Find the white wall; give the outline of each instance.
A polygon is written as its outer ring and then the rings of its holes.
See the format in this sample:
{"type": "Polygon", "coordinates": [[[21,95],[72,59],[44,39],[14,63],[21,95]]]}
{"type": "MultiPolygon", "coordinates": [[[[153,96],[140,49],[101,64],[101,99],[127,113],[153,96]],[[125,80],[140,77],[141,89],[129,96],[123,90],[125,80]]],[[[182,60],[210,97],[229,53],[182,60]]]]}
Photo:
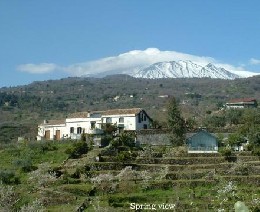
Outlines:
{"type": "Polygon", "coordinates": [[[73,127],[74,127],[74,134],[78,133],[77,132],[77,128],[80,127],[82,128],[82,133],[84,129],[85,134],[86,133],[91,133],[91,122],[95,122],[95,128],[101,129],[101,118],[68,118],[70,119],[66,119],[66,130],[67,134],[70,134],[70,128],[73,127]]]}
{"type": "Polygon", "coordinates": [[[144,129],[144,125],[146,125],[148,129],[149,127],[150,129],[150,121],[149,119],[144,112],[141,111],[140,114],[142,116],[140,124],[139,122],[139,118],[137,114],[136,119],[136,130],[144,129]]]}
{"type": "Polygon", "coordinates": [[[110,115],[102,116],[103,118],[103,123],[107,123],[107,118],[111,118],[112,122],[112,124],[124,124],[124,129],[127,130],[137,130],[144,129],[144,124],[148,125],[147,126],[148,129],[150,125],[150,121],[149,118],[144,114],[146,113],[140,112],[141,116],[143,115],[143,120],[142,118],[140,123],[139,124],[139,119],[138,115],[131,114],[115,115],[110,115]],[[124,122],[122,123],[119,122],[119,120],[122,116],[124,118],[124,122]],[[146,121],[144,117],[144,116],[146,116],[146,121]]]}
{"type": "Polygon", "coordinates": [[[50,132],[50,140],[53,140],[56,134],[56,131],[59,130],[60,130],[60,137],[62,138],[64,133],[66,130],[65,124],[60,124],[62,125],[40,125],[38,129],[38,136],[41,136],[39,137],[44,138],[45,136],[45,132],[49,130],[50,132]]]}
{"type": "Polygon", "coordinates": [[[107,122],[107,118],[110,118],[111,120],[110,124],[117,124],[117,126],[120,125],[124,125],[124,129],[127,130],[136,130],[136,123],[135,116],[133,115],[109,115],[105,116],[102,116],[103,120],[103,123],[110,123],[108,122],[107,122]],[[120,117],[121,118],[124,118],[124,121],[123,122],[119,122],[120,117]]]}
{"type": "Polygon", "coordinates": [[[40,125],[39,128],[38,136],[42,137],[42,139],[45,135],[45,131],[50,129],[50,139],[53,140],[56,133],[56,130],[60,130],[60,135],[61,139],[64,138],[70,138],[71,136],[75,136],[77,133],[77,128],[79,127],[83,128],[81,134],[84,130],[85,133],[91,134],[93,133],[93,129],[91,129],[91,123],[95,121],[95,129],[101,129],[102,122],[103,123],[107,123],[107,118],[111,118],[111,122],[110,123],[124,126],[124,130],[137,130],[144,129],[144,125],[146,125],[148,129],[149,128],[150,122],[149,118],[145,115],[145,113],[141,111],[140,113],[142,118],[141,117],[141,121],[139,124],[139,117],[137,113],[137,115],[131,114],[113,115],[109,115],[100,117],[72,118],[67,118],[66,120],[66,124],[58,125],[40,125]],[[74,132],[72,135],[70,132],[70,128],[72,127],[74,128],[74,132]],[[120,118],[123,118],[123,122],[119,122],[120,118]],[[146,119],[143,117],[146,116],[146,119]]]}

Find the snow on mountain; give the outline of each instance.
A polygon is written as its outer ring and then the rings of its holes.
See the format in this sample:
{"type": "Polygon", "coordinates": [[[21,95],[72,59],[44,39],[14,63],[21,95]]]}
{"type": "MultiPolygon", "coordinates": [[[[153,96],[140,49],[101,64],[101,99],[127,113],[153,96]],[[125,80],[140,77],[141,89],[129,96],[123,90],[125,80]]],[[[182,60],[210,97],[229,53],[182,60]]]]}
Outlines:
{"type": "Polygon", "coordinates": [[[178,61],[160,62],[159,62],[139,69],[134,71],[134,73],[130,73],[133,77],[140,78],[202,78],[206,77],[210,78],[231,79],[239,78],[243,76],[241,76],[237,74],[231,72],[221,67],[216,67],[214,64],[210,63],[205,66],[202,66],[198,64],[194,63],[190,61],[183,61],[182,60],[178,61]]]}

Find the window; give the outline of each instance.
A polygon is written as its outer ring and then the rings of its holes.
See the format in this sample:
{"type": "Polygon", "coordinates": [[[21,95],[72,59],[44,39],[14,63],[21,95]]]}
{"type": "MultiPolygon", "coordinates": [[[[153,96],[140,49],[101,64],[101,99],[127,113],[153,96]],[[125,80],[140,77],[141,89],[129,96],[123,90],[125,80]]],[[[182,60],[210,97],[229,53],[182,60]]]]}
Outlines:
{"type": "Polygon", "coordinates": [[[124,123],[124,117],[120,117],[119,119],[119,123],[124,123]]]}
{"type": "Polygon", "coordinates": [[[112,123],[112,119],[113,118],[110,117],[106,118],[106,123],[112,123]]]}
{"type": "Polygon", "coordinates": [[[95,129],[96,125],[95,127],[96,123],[97,122],[91,122],[91,129],[95,129]]]}
{"type": "Polygon", "coordinates": [[[138,117],[138,123],[141,123],[141,114],[139,112],[138,117]]]}
{"type": "Polygon", "coordinates": [[[145,114],[144,115],[144,120],[145,122],[147,118],[145,114]]]}
{"type": "Polygon", "coordinates": [[[70,133],[74,133],[74,127],[70,127],[70,133]]]}
{"type": "Polygon", "coordinates": [[[144,123],[143,128],[143,129],[147,129],[148,128],[146,123],[145,125],[144,123]]]}
{"type": "Polygon", "coordinates": [[[77,129],[77,134],[81,134],[82,133],[82,129],[83,128],[79,127],[77,129]]]}

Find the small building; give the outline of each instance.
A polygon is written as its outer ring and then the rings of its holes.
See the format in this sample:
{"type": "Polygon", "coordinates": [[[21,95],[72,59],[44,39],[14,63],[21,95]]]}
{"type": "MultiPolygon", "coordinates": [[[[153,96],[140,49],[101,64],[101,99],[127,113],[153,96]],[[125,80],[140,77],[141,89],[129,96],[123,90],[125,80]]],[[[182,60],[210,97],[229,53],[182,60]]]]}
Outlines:
{"type": "Polygon", "coordinates": [[[253,98],[242,98],[238,99],[233,99],[226,103],[226,108],[229,109],[248,108],[256,108],[257,106],[257,100],[253,98]]]}
{"type": "Polygon", "coordinates": [[[188,151],[188,153],[217,153],[218,151],[218,142],[216,137],[210,133],[205,130],[200,130],[199,132],[192,134],[191,133],[187,139],[188,151]]]}

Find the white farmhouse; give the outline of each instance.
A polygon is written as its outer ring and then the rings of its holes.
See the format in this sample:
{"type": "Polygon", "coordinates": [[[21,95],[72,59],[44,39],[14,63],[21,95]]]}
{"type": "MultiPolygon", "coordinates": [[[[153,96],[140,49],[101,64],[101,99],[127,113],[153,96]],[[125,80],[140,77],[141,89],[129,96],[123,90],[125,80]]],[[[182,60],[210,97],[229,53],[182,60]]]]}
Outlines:
{"type": "Polygon", "coordinates": [[[65,120],[54,120],[46,121],[38,126],[38,133],[37,140],[43,140],[41,139],[52,140],[58,140],[70,138],[73,139],[80,139],[82,133],[93,134],[102,134],[102,125],[108,123],[116,125],[120,132],[124,130],[132,130],[132,131],[150,128],[151,123],[151,119],[143,109],[139,108],[133,108],[131,109],[117,109],[104,111],[82,112],[70,114],[65,120]]]}
{"type": "Polygon", "coordinates": [[[239,99],[233,99],[226,103],[226,108],[229,109],[250,108],[257,108],[257,100],[254,98],[241,98],[239,99]]]}
{"type": "Polygon", "coordinates": [[[150,128],[151,119],[143,109],[139,108],[134,108],[130,109],[116,109],[112,110],[104,111],[102,115],[102,123],[109,123],[116,124],[119,129],[122,130],[135,130],[146,129],[150,128]]]}

